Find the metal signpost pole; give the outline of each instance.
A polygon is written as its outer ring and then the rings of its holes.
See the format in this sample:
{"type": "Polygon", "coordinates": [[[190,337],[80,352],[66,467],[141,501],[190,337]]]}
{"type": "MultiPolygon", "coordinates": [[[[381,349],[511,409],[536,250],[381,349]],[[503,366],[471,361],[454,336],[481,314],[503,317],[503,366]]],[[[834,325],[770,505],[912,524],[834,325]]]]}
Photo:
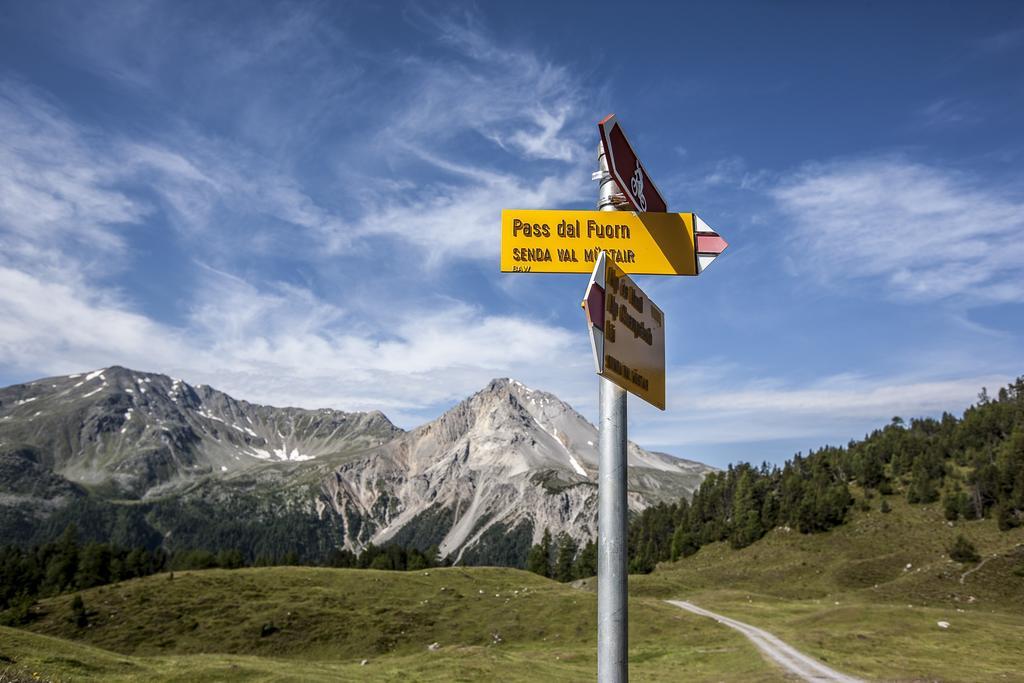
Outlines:
{"type": "MultiPolygon", "coordinates": [[[[598,679],[600,683],[625,683],[628,679],[627,649],[628,635],[627,590],[627,497],[626,493],[627,470],[626,456],[627,430],[626,391],[603,377],[599,377],[599,497],[598,520],[599,543],[598,550],[598,679]]],[[[618,188],[610,173],[603,145],[600,146],[599,158],[599,208],[603,211],[617,211],[614,195],[618,193],[618,188]]]]}

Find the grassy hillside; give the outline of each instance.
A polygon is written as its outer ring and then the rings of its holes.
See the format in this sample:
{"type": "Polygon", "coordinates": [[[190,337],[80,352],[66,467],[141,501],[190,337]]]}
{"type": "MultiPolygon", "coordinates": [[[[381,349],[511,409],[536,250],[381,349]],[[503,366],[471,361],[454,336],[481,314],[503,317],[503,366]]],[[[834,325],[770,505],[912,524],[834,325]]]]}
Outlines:
{"type": "MultiPolygon", "coordinates": [[[[593,594],[512,569],[454,568],[405,573],[287,567],[230,571],[214,570],[158,575],[81,592],[89,623],[80,627],[73,622],[73,594],[45,600],[37,606],[38,617],[24,630],[0,629],[0,662],[56,680],[194,680],[208,678],[220,680],[593,680],[596,666],[596,604],[593,594]]],[[[631,603],[631,669],[635,681],[722,680],[773,681],[782,677],[740,636],[652,599],[637,599],[631,603]]]]}
{"type": "MultiPolygon", "coordinates": [[[[56,680],[527,680],[562,681],[593,680],[596,664],[596,603],[591,579],[580,589],[513,569],[449,568],[406,573],[365,570],[278,567],[161,574],[40,601],[26,630],[0,629],[0,668],[56,680]],[[75,597],[83,599],[86,625],[76,624],[75,597]]],[[[630,577],[630,668],[633,681],[767,681],[784,679],[738,633],[660,602],[665,598],[682,598],[767,629],[840,670],[872,680],[1024,681],[1024,526],[999,532],[996,519],[947,521],[940,503],[909,505],[901,494],[867,498],[856,486],[848,522],[825,533],[805,534],[781,526],[738,551],[725,542],[707,544],[686,559],[659,565],[652,574],[630,577]],[[982,560],[966,564],[951,560],[947,550],[961,533],[975,545],[982,560]]]]}
{"type": "Polygon", "coordinates": [[[695,555],[674,563],[662,563],[653,574],[631,577],[631,593],[636,597],[684,597],[705,607],[771,630],[790,643],[849,673],[877,679],[963,681],[996,680],[1024,680],[1024,555],[1024,528],[1000,533],[994,520],[946,522],[939,505],[908,505],[900,495],[885,497],[893,512],[880,513],[880,496],[872,498],[870,512],[854,507],[850,522],[825,533],[808,535],[780,528],[750,546],[736,551],[723,542],[705,546],[695,555]],[[962,564],[949,559],[947,549],[960,532],[971,539],[982,557],[980,564],[962,564]],[[938,621],[950,622],[947,629],[939,628],[938,621]]]}

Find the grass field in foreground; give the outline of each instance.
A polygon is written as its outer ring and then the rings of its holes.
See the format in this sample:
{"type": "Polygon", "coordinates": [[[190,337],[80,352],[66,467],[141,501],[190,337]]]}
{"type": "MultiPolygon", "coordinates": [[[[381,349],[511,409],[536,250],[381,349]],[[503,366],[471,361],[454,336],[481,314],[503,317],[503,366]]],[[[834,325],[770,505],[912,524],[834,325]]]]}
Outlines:
{"type": "Polygon", "coordinates": [[[879,513],[877,497],[870,512],[855,510],[849,523],[824,534],[806,535],[777,528],[756,544],[736,551],[721,543],[702,548],[696,555],[672,564],[663,564],[651,575],[630,577],[631,594],[638,597],[683,597],[704,607],[769,630],[796,647],[845,672],[876,680],[974,681],[1024,681],[1024,528],[1000,533],[991,519],[947,524],[938,505],[910,505],[896,496],[888,498],[892,513],[879,513]],[[976,546],[985,564],[965,565],[951,561],[945,551],[957,534],[964,533],[976,546]],[[939,628],[938,621],[950,622],[948,629],[939,628]]]}
{"type": "MultiPolygon", "coordinates": [[[[565,681],[592,680],[596,672],[596,602],[593,594],[516,570],[484,568],[452,568],[410,573],[285,567],[228,571],[214,570],[159,575],[81,592],[91,624],[81,629],[70,621],[72,595],[42,601],[39,616],[26,630],[0,629],[0,661],[54,680],[320,680],[447,681],[524,680],[565,681]]],[[[653,599],[635,599],[630,606],[632,679],[639,681],[777,681],[783,678],[742,636],[653,599]]]]}

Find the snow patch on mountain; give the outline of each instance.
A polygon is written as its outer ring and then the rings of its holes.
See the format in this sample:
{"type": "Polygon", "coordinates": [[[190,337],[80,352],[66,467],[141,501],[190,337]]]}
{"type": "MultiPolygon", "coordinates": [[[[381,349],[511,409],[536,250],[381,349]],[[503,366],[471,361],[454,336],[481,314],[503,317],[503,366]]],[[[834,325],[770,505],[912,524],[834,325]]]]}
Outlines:
{"type": "Polygon", "coordinates": [[[568,456],[571,465],[576,472],[582,476],[588,476],[586,472],[571,453],[568,456]]]}

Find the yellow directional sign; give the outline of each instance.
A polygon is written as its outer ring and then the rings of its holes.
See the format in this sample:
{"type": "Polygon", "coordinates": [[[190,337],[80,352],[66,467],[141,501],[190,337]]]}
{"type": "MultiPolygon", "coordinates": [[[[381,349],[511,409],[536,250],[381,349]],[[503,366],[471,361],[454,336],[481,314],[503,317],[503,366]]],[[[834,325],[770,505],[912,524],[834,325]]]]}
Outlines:
{"type": "Polygon", "coordinates": [[[588,320],[597,373],[605,378],[660,409],[665,410],[666,375],[665,368],[665,335],[664,314],[614,261],[603,252],[598,255],[582,305],[588,320]]]}
{"type": "Polygon", "coordinates": [[[693,213],[658,213],[540,210],[502,210],[501,272],[569,273],[591,273],[601,251],[605,251],[625,272],[633,274],[697,275],[701,269],[695,244],[695,222],[699,228],[707,228],[693,213]]]}

